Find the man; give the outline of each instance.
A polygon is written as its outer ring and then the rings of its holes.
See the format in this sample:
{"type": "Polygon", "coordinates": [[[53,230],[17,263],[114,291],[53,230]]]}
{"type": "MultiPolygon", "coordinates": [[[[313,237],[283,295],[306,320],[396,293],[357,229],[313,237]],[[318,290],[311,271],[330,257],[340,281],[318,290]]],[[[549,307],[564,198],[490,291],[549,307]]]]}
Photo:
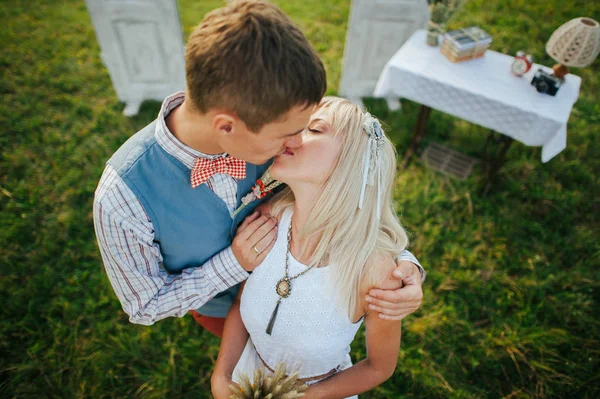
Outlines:
{"type": "MultiPolygon", "coordinates": [[[[220,336],[227,311],[237,293],[237,287],[266,256],[275,237],[276,219],[254,213],[249,221],[252,234],[234,239],[237,227],[261,201],[256,201],[232,217],[241,200],[268,167],[272,157],[301,145],[301,133],[307,125],[312,110],[326,91],[325,69],[305,37],[283,12],[271,4],[259,1],[242,1],[233,3],[209,13],[190,37],[186,51],[186,92],[174,94],[165,100],[157,119],[129,139],[108,162],[96,192],[94,204],[94,222],[99,245],[109,279],[131,322],[148,325],[170,316],[183,316],[190,310],[197,321],[210,331],[220,336]]],[[[418,309],[422,294],[420,287],[424,274],[413,255],[405,251],[401,256],[397,278],[409,286],[393,291],[374,290],[372,304],[387,317],[400,318],[418,309]]]]}

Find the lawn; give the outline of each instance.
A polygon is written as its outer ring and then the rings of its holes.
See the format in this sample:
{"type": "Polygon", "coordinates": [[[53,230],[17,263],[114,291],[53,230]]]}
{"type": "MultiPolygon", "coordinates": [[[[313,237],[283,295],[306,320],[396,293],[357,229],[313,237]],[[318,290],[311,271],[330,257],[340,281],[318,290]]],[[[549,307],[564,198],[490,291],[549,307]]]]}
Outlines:
{"type": "MultiPolygon", "coordinates": [[[[128,137],[156,117],[160,103],[145,102],[138,117],[125,118],[99,54],[99,47],[83,0],[4,0],[0,11],[0,261],[0,398],[210,398],[209,380],[220,342],[188,318],[163,320],[150,327],[129,324],[103,270],[92,227],[92,196],[106,160],[128,137]]],[[[493,189],[485,198],[480,194],[482,172],[478,169],[463,183],[431,171],[415,161],[398,176],[396,199],[404,221],[412,233],[412,250],[429,271],[422,308],[405,320],[402,348],[395,376],[363,398],[600,398],[600,320],[598,311],[600,280],[600,145],[599,60],[591,67],[572,71],[583,79],[580,97],[569,120],[567,149],[546,164],[540,162],[541,149],[515,143],[493,189]]],[[[522,49],[533,54],[538,63],[553,65],[543,48],[552,31],[572,17],[587,16],[600,20],[600,2],[579,0],[471,0],[453,19],[451,27],[478,24],[493,35],[492,49],[510,54],[522,49]]],[[[301,27],[325,61],[330,93],[335,93],[339,80],[349,0],[321,1],[276,1],[301,27]]],[[[433,110],[427,138],[478,157],[487,131],[433,110]]],[[[419,105],[405,101],[401,112],[389,112],[381,100],[367,100],[370,110],[385,121],[400,153],[407,148],[419,105]]],[[[222,3],[218,1],[179,0],[179,7],[185,38],[208,10],[222,3]]],[[[362,331],[352,348],[356,360],[365,355],[362,331]]]]}

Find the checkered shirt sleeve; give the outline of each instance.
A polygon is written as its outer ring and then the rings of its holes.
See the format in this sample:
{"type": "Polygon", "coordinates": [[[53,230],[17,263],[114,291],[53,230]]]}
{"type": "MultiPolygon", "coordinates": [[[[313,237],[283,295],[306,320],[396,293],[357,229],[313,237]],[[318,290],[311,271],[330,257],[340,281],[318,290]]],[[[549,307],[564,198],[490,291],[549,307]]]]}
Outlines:
{"type": "Polygon", "coordinates": [[[182,317],[190,310],[199,308],[218,293],[245,280],[248,274],[238,263],[230,247],[217,254],[204,264],[196,267],[183,270],[181,274],[170,274],[162,268],[162,258],[158,244],[153,241],[154,230],[151,222],[137,198],[109,164],[105,170],[96,191],[93,210],[95,231],[106,271],[114,290],[131,322],[139,324],[150,325],[159,320],[171,316],[182,317]]]}
{"type": "Polygon", "coordinates": [[[398,255],[397,260],[405,260],[413,263],[418,267],[421,277],[421,281],[424,282],[426,278],[426,272],[417,259],[410,251],[406,250],[404,250],[398,255]]]}

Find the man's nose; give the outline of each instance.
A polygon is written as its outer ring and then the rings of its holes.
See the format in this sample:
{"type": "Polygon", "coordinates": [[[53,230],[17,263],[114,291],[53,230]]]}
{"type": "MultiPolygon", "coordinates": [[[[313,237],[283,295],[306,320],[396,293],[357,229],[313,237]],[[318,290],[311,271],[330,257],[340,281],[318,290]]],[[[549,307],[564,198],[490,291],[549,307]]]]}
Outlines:
{"type": "Polygon", "coordinates": [[[287,147],[292,148],[297,148],[301,146],[302,144],[302,133],[300,133],[288,139],[285,144],[286,144],[287,147]]]}

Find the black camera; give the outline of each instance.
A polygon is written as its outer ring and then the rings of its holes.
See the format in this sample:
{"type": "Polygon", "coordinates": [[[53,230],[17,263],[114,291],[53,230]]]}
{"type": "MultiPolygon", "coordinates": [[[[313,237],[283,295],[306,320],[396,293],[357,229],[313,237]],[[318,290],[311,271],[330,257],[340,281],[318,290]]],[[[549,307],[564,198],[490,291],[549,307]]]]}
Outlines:
{"type": "Polygon", "coordinates": [[[530,84],[535,87],[538,92],[548,94],[552,96],[555,96],[559,88],[564,81],[564,79],[560,78],[548,73],[543,71],[542,69],[538,69],[533,78],[530,84]]]}

